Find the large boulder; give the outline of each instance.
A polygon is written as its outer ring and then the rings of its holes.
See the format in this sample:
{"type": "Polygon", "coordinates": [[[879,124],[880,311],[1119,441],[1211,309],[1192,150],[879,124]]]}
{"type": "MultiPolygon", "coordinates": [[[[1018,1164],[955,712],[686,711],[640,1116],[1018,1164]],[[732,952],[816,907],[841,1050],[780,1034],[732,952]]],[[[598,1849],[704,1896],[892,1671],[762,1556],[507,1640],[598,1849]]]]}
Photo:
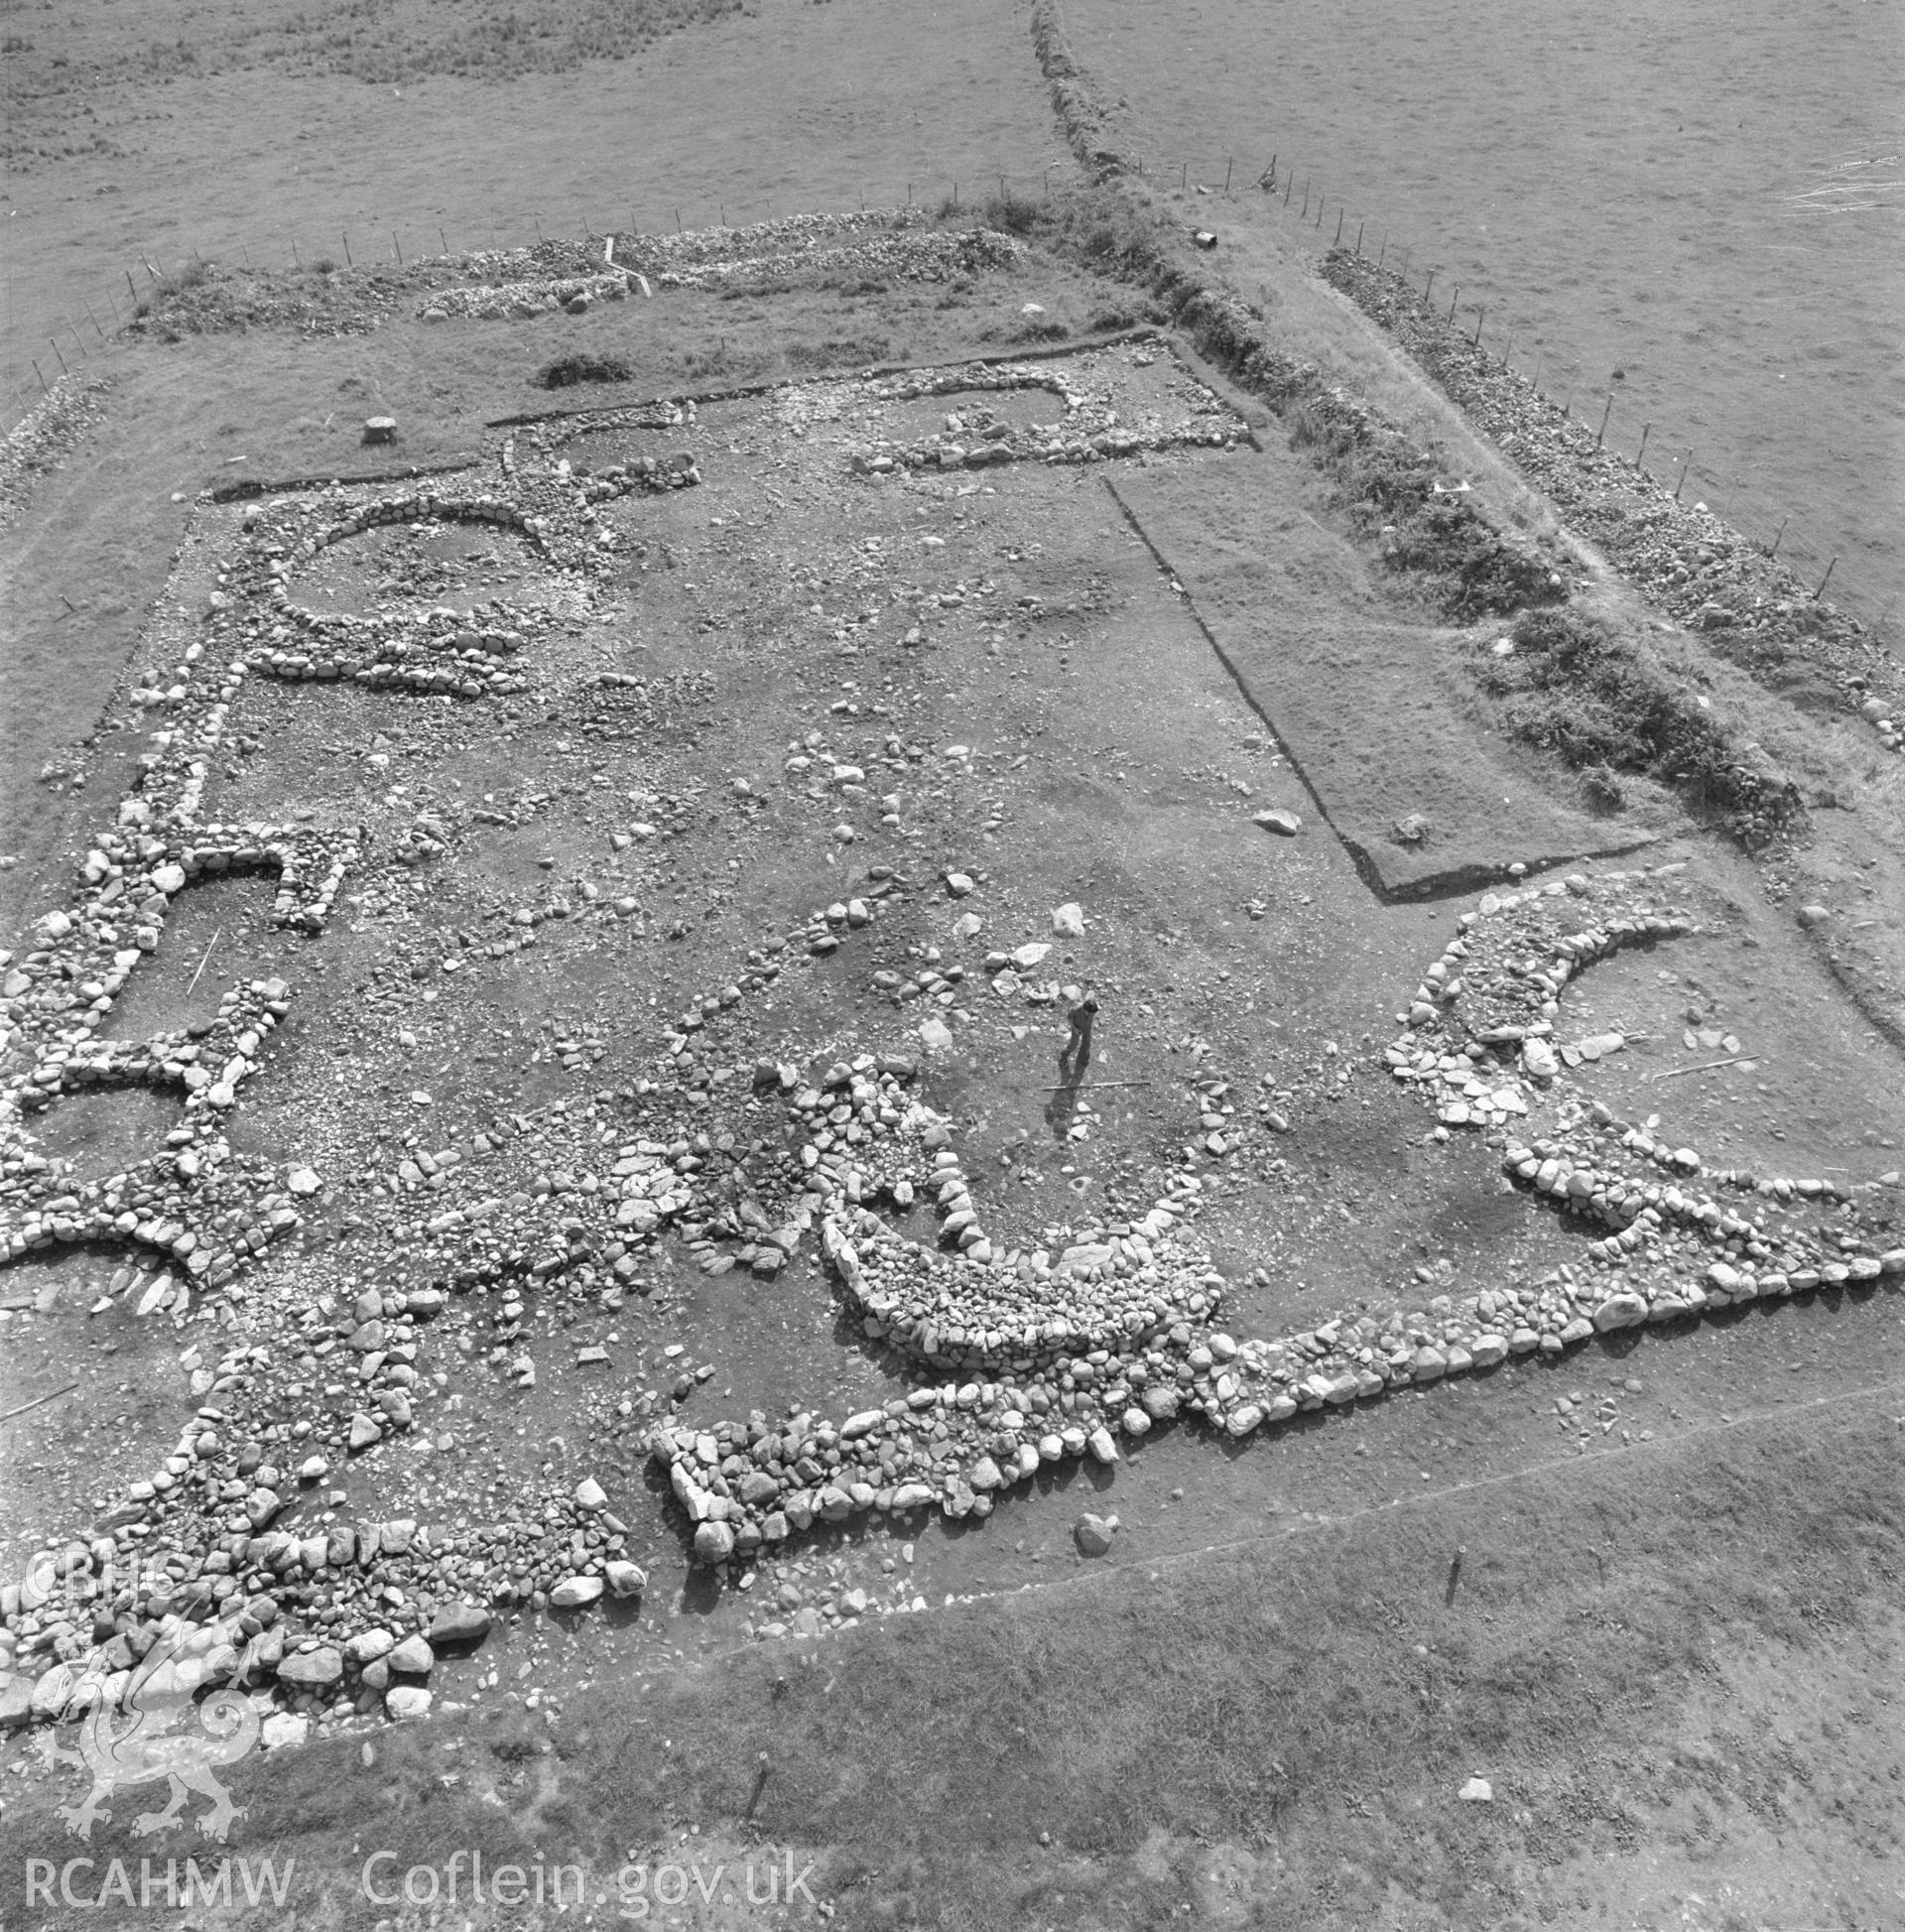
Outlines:
{"type": "Polygon", "coordinates": [[[347,1639],[343,1647],[344,1658],[348,1664],[360,1669],[385,1656],[392,1650],[397,1641],[393,1632],[383,1628],[373,1628],[354,1635],[347,1639]]]}
{"type": "Polygon", "coordinates": [[[31,1715],[37,1721],[58,1721],[72,1698],[78,1675],[70,1665],[63,1662],[55,1664],[41,1674],[33,1684],[31,1696],[31,1715]]]}
{"type": "Polygon", "coordinates": [[[700,1524],[696,1531],[694,1546],[696,1560],[703,1565],[712,1566],[723,1562],[732,1554],[734,1546],[734,1533],[724,1521],[708,1521],[700,1524]]]}
{"type": "Polygon", "coordinates": [[[1108,1554],[1111,1547],[1112,1524],[1096,1514],[1086,1513],[1080,1518],[1075,1526],[1075,1540],[1081,1555],[1087,1558],[1097,1558],[1108,1554]]]}
{"type": "Polygon", "coordinates": [[[434,1650],[448,1646],[478,1643],[488,1634],[491,1622],[490,1612],[482,1607],[466,1604],[450,1604],[441,1609],[432,1622],[427,1637],[434,1650]]]}
{"type": "Polygon", "coordinates": [[[412,1634],[392,1649],[384,1660],[392,1671],[402,1675],[423,1676],[430,1674],[435,1665],[435,1655],[429,1643],[422,1635],[412,1634]]]}
{"type": "Polygon", "coordinates": [[[310,1651],[300,1650],[284,1657],[279,1663],[277,1674],[280,1680],[302,1690],[322,1690],[337,1684],[343,1676],[343,1658],[337,1647],[321,1645],[310,1651]]]}
{"type": "Polygon", "coordinates": [[[1648,1318],[1648,1305],[1643,1296],[1622,1290],[1606,1298],[1595,1307],[1592,1318],[1594,1329],[1601,1333],[1641,1325],[1648,1318]]]}

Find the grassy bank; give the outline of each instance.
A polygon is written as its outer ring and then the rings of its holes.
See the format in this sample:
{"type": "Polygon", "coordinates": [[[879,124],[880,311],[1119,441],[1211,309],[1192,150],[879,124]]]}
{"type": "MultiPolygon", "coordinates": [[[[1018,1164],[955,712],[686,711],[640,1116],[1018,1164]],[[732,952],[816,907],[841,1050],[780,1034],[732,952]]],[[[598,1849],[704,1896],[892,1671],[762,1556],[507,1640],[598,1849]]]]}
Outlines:
{"type": "MultiPolygon", "coordinates": [[[[1780,1685],[1815,1680],[1850,1650],[1882,1655],[1905,1633],[1905,1499],[1883,1401],[1814,1409],[1460,1491],[1157,1566],[1091,1571],[1064,1588],[850,1630],[827,1644],[770,1644],[659,1682],[599,1686],[585,1716],[552,1731],[533,1713],[429,1726],[285,1755],[243,1774],[244,1844],[298,1862],[300,1923],[370,1924],[380,1915],[356,1888],[364,1852],[388,1849],[398,1869],[480,1848],[486,1865],[577,1862],[600,1891],[630,1856],[741,1860],[767,1846],[801,1845],[841,1926],[1146,1926],[1183,1914],[1275,1928],[1505,1927],[1566,1920],[1583,1870],[1618,1899],[1642,1879],[1637,1845],[1746,1862],[1770,1836],[1808,1832],[1805,1873],[1847,1858],[1837,1875],[1847,1924],[1879,1922],[1884,1865],[1848,1859],[1857,1846],[1898,1856],[1898,1735],[1882,1680],[1840,1684],[1818,1710],[1781,1708],[1780,1685]],[[1711,1736],[1685,1715],[1721,1694],[1738,1700],[1711,1736]],[[1490,1781],[1490,1802],[1458,1799],[1473,1776],[1490,1781]],[[1212,1912],[1211,1879],[1222,1871],[1229,1909],[1212,1912]],[[1836,1739],[1837,1774],[1818,1755],[1836,1739]]],[[[64,1860],[68,1842],[36,1793],[7,1822],[19,1855],[64,1860]]]]}
{"type": "Polygon", "coordinates": [[[1872,693],[1895,701],[1901,695],[1900,666],[1857,620],[1810,594],[1796,576],[1712,514],[1653,480],[1639,464],[1602,450],[1599,439],[1501,365],[1396,274],[1338,248],[1326,257],[1323,273],[1423,365],[1459,406],[1561,505],[1567,515],[1656,606],[1706,634],[1707,646],[1769,688],[1818,709],[1851,711],[1872,693]]]}
{"type": "MultiPolygon", "coordinates": [[[[1095,184],[1040,224],[1057,248],[1100,270],[1143,285],[1202,353],[1274,410],[1294,446],[1308,451],[1332,480],[1335,507],[1404,591],[1453,624],[1554,608],[1567,604],[1581,574],[1564,548],[1483,513],[1466,494],[1444,491],[1445,453],[1417,443],[1367,402],[1332,382],[1323,367],[1273,342],[1259,313],[1210,282],[1192,238],[1151,212],[1145,195],[1127,180],[1127,161],[1101,139],[1104,115],[1074,53],[1056,0],[1041,0],[1034,12],[1034,42],[1056,112],[1095,184]]],[[[1575,638],[1575,648],[1544,656],[1540,685],[1563,711],[1576,703],[1607,728],[1553,729],[1555,719],[1525,702],[1503,713],[1505,727],[1589,775],[1590,797],[1600,809],[1618,809],[1617,771],[1649,772],[1753,846],[1799,827],[1805,815],[1798,791],[1764,756],[1753,757],[1669,674],[1637,631],[1615,639],[1602,619],[1534,633],[1575,638]]],[[[1531,472],[1568,512],[1579,509],[1588,492],[1567,486],[1566,462],[1599,454],[1571,448],[1531,472]]],[[[1783,602],[1779,620],[1796,633],[1826,631],[1857,643],[1859,626],[1841,619],[1830,625],[1783,602]]],[[[1335,251],[1335,280],[1382,322],[1365,292],[1376,272],[1335,251]]],[[[1477,687],[1490,700],[1526,693],[1527,680],[1482,676],[1477,687]]],[[[1867,677],[1846,672],[1845,690],[1862,696],[1867,677]]],[[[1501,428],[1485,408],[1475,418],[1483,432],[1501,428]]],[[[1740,621],[1727,607],[1713,629],[1740,621]]],[[[1458,384],[1449,393],[1461,404],[1468,391],[1458,384]]],[[[1747,628],[1764,628],[1754,608],[1747,628]]]]}

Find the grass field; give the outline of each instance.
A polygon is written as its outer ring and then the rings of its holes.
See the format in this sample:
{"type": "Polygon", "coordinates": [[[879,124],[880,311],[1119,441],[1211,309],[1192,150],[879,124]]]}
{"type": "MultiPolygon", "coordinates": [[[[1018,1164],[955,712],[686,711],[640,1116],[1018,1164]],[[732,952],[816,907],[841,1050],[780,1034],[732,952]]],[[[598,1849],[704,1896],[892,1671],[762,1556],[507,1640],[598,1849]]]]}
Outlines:
{"type": "Polygon", "coordinates": [[[1788,519],[1816,580],[1833,555],[1866,621],[1877,622],[1905,582],[1895,515],[1905,496],[1905,393],[1887,348],[1900,234],[1897,102],[1903,43],[1880,8],[1851,8],[1824,23],[1774,7],[1696,6],[1641,21],[1611,42],[1582,32],[1567,7],[1531,5],[1507,20],[1462,0],[1401,10],[1299,3],[1270,9],[1205,0],[1163,14],[1134,0],[1067,0],[1069,34],[1112,116],[1114,145],[1143,157],[1152,184],[1232,187],[1232,199],[1187,193],[1183,213],[1234,237],[1259,227],[1295,231],[1299,204],[1328,196],[1329,218],[1310,241],[1327,247],[1343,212],[1346,244],[1365,223],[1367,249],[1408,256],[1417,290],[1435,269],[1438,289],[1492,345],[1597,420],[1611,396],[1613,447],[1632,454],[1650,423],[1649,463],[1695,462],[1689,486],[1763,543],[1788,519]],[[1275,156],[1280,188],[1295,185],[1288,212],[1253,186],[1275,156]],[[1711,51],[1723,41],[1729,57],[1716,72],[1711,51]]]}
{"type": "MultiPolygon", "coordinates": [[[[170,273],[201,254],[279,265],[344,256],[347,235],[358,262],[452,250],[534,242],[539,225],[550,234],[740,224],[801,210],[939,201],[956,186],[969,202],[1005,176],[1021,190],[1072,177],[1071,157],[1053,128],[1036,68],[1025,60],[1024,4],[990,0],[955,15],[920,0],[874,9],[863,0],[768,0],[661,40],[634,57],[549,70],[537,64],[505,85],[439,66],[398,89],[290,61],[108,75],[81,91],[34,92],[53,41],[9,62],[14,140],[52,150],[12,177],[1,355],[8,381],[37,395],[30,357],[57,375],[50,337],[78,359],[65,317],[97,347],[82,302],[111,329],[107,293],[126,307],[126,271],[146,287],[145,260],[170,273]]],[[[194,7],[180,29],[206,43],[274,17],[268,9],[194,7]]],[[[466,9],[417,8],[435,34],[466,9]]],[[[123,50],[106,12],[98,16],[100,38],[123,50]]]]}
{"type": "MultiPolygon", "coordinates": [[[[1898,1383],[1816,1407],[1703,1425],[1664,1443],[1407,1496],[1397,1505],[1254,1525],[1247,1539],[849,1632],[828,1643],[752,1649],[594,1688],[586,1712],[550,1729],[530,1716],[465,1719],[314,1749],[236,1778],[247,1846],[297,1868],[286,1924],[370,1925],[375,1891],[461,1849],[497,1865],[580,1865],[599,1920],[612,1919],[631,1866],[697,1868],[731,1907],[661,1923],[768,1923],[735,1906],[741,1871],[789,1847],[842,1926],[1101,1927],[1530,1928],[1541,1925],[1889,1925],[1903,1908],[1896,1782],[1904,1774],[1890,1666],[1904,1640],[1905,1494],[1897,1481],[1898,1383]],[[1479,1775],[1493,1798],[1464,1804],[1457,1793],[1479,1775]]],[[[9,1812],[15,1854],[64,1861],[67,1843],[35,1796],[9,1812]]],[[[1385,1418],[1362,1425],[1383,1454],[1385,1418]]],[[[471,1908],[479,1927],[517,1921],[471,1908]]]]}
{"type": "MultiPolygon", "coordinates": [[[[1507,530],[1579,570],[1576,606],[1640,639],[1649,619],[1504,460],[1268,226],[1207,256],[1169,188],[1081,189],[1015,3],[540,9],[527,42],[500,8],[402,4],[329,16],[208,4],[56,30],[12,14],[17,181],[10,355],[120,250],[261,258],[257,209],[287,246],[254,296],[345,306],[365,280],[320,281],[348,235],[442,224],[450,248],[552,235],[913,197],[1022,237],[1016,265],[935,284],[848,272],[496,322],[421,322],[412,290],[357,334],[271,323],[115,349],[106,412],[0,531],[1,943],[55,905],[149,739],[132,681],[167,680],[256,503],[201,491],[466,461],[499,478],[500,420],[700,395],[648,427],[518,426],[513,459],[533,473],[695,451],[698,486],[603,504],[614,575],[541,579],[519,540],[400,523],[297,565],[296,596],[329,612],[526,594],[562,605],[524,693],[496,705],[253,679],[206,773],[208,816],[361,824],[369,853],[320,937],[274,928],[257,881],[193,886],[108,1022],[111,1039],[206,1020],[223,986],[282,972],[292,1011],[226,1128],[236,1158],[317,1164],[325,1193],[214,1328],[100,1305],[113,1251],[50,1251],[0,1273],[5,1359],[0,1428],[0,1583],[154,1467],[191,1412],[189,1367],[249,1337],[272,1352],[228,1429],[327,1427],[357,1396],[300,1361],[312,1310],[419,1267],[418,1214],[488,1191],[545,1232],[663,1060],[665,1019],[836,895],[887,888],[871,932],[789,966],[686,1124],[772,1135],[746,1065],[904,1049],[952,1129],[988,1226],[1026,1247],[1141,1206],[1189,1162],[1208,1187],[1199,1226],[1242,1337],[1582,1269],[1588,1225],[1510,1188],[1481,1135],[1442,1132],[1381,1062],[1393,1017],[1489,870],[1650,837],[1662,862],[1697,931],[1602,963],[1569,990],[1557,1037],[1615,1028],[1629,1043],[1540,1099],[1563,1122],[1601,1105],[1730,1169],[1831,1176],[1850,1198],[1819,1225],[1896,1245],[1905,1096],[1869,986],[1902,914],[1896,775],[1850,729],[1794,711],[1681,635],[1644,640],[1663,686],[1805,780],[1805,838],[1755,859],[1647,775],[1598,810],[1484,676],[1498,625],[1450,618],[1448,574],[1395,568],[1350,462],[1166,340],[1051,365],[1055,382],[1109,383],[1127,430],[1192,408],[1248,434],[1081,463],[863,467],[864,447],[1060,422],[1056,388],[882,400],[828,376],[1068,347],[1170,315],[1193,274],[1250,304],[1271,347],[1374,405],[1507,530]],[[1091,1091],[1065,1095],[1064,1013],[990,988],[987,954],[1032,940],[1104,998],[1091,1091]],[[398,1187],[399,1161],[512,1114],[536,1121],[431,1194],[398,1187]],[[931,960],[967,977],[904,1009],[880,984],[931,960]],[[1244,1134],[1220,1163],[1184,1146],[1227,1094],[1244,1134]],[[406,867],[391,856],[429,816],[452,855],[406,867]],[[532,952],[487,947],[559,890],[532,952]],[[1421,854],[1389,836],[1414,811],[1433,826],[1421,854]],[[621,378],[544,386],[560,364],[621,378]]],[[[1570,1352],[1301,1415],[1242,1444],[1183,1421],[1024,1482],[986,1518],[861,1516],[713,1580],[647,1451],[648,1421],[864,1410],[922,1372],[863,1329],[808,1249],[765,1278],[671,1237],[624,1300],[530,1290],[536,1382],[511,1387],[487,1287],[420,1336],[417,1429],[330,1470],[345,1520],[496,1521],[600,1480],[648,1589],[604,1615],[503,1609],[480,1650],[437,1661],[430,1723],[341,1725],[233,1766],[229,1846],[130,1833],[159,1788],[127,1789],[89,1846],[64,1827],[80,1775],[0,1738],[0,1920],[63,1927],[150,1921],[89,1902],[114,1857],[294,1862],[286,1901],[189,1912],[187,1923],[398,1932],[631,1922],[1123,1932],[1176,1924],[1341,1932],[1877,1928],[1905,1920],[1897,1662],[1905,1635],[1905,1328],[1896,1291],[1837,1289],[1597,1337],[1570,1352]],[[460,1853],[581,1875],[580,1913],[440,1895],[460,1853]],[[89,1857],[76,1899],[28,1892],[30,1862],[89,1857]],[[828,1635],[760,1639],[799,1607],[835,1606],[828,1635]],[[1107,1556],[1080,1554],[1081,1511],[1117,1517],[1107,1556]]],[[[34,1116],[34,1141],[83,1181],[157,1145],[175,1099],[98,1091],[34,1116]]],[[[325,1491],[304,1486],[286,1521],[320,1522],[325,1491]]]]}

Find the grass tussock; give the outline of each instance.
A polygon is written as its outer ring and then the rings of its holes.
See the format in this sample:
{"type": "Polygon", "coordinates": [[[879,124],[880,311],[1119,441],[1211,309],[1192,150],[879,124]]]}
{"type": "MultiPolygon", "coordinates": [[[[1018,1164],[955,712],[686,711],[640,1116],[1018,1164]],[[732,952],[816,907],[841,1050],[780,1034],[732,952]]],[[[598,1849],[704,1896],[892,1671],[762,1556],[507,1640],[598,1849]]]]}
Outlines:
{"type": "Polygon", "coordinates": [[[1583,795],[1596,810],[1615,811],[1624,803],[1620,774],[1645,774],[1721,817],[1750,843],[1762,840],[1786,825],[1800,808],[1795,788],[1776,769],[1744,752],[1695,695],[1671,678],[1641,642],[1619,635],[1607,624],[1564,608],[1526,612],[1512,628],[1510,653],[1484,642],[1470,646],[1471,668],[1481,690],[1499,703],[1508,729],[1526,742],[1557,754],[1580,774],[1583,795]]]}
{"type": "Polygon", "coordinates": [[[1039,228],[1042,210],[1041,203],[1034,197],[1006,189],[990,196],[984,204],[983,219],[987,227],[1023,238],[1032,237],[1039,228]]]}
{"type": "Polygon", "coordinates": [[[620,383],[630,380],[633,373],[632,366],[625,356],[609,353],[572,352],[548,362],[537,373],[536,380],[541,387],[552,390],[587,383],[620,383]]]}

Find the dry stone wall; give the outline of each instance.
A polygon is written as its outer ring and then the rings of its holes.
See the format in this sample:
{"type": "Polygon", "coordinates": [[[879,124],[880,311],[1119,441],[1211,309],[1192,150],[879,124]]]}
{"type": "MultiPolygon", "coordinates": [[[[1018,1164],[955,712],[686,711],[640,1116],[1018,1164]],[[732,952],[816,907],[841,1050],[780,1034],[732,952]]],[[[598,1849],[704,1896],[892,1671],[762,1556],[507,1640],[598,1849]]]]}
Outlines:
{"type": "Polygon", "coordinates": [[[1498,1286],[1385,1316],[1341,1314],[1294,1337],[1238,1340],[1218,1326],[1224,1283],[1196,1234],[1204,1184],[1194,1172],[1175,1177],[1146,1217],[1089,1230],[1063,1253],[998,1248],[979,1221],[947,1124],[910,1110],[931,1168],[898,1181],[837,1152],[829,1132],[871,1119],[881,1099],[842,1064],[829,1072],[841,1101],[810,1090],[792,1103],[810,1130],[824,1254],[867,1334],[908,1355],[931,1380],[878,1410],[830,1420],[807,1414],[779,1428],[760,1416],[705,1431],[663,1424],[651,1444],[693,1525],[696,1557],[714,1566],[864,1511],[981,1514],[1042,1468],[1089,1456],[1103,1463],[1165,1421],[1195,1418],[1236,1440],[1297,1414],[1493,1366],[1512,1355],[1558,1354],[1601,1332],[1722,1309],[1740,1300],[1905,1277],[1905,1253],[1820,1233],[1807,1210],[1849,1197],[1822,1179],[1706,1173],[1693,1149],[1667,1147],[1599,1105],[1556,1104],[1555,1083],[1625,1046],[1616,1034],[1552,1045],[1566,987],[1579,972],[1624,946],[1662,944],[1695,931],[1691,918],[1656,899],[1678,866],[1486,895],[1424,974],[1387,1056],[1395,1075],[1435,1109],[1441,1130],[1495,1130],[1552,1111],[1553,1133],[1504,1145],[1504,1172],[1549,1206],[1611,1230],[1587,1244],[1588,1264],[1530,1285],[1498,1286]],[[908,1204],[929,1191],[943,1219],[936,1249],[901,1237],[868,1203],[908,1204]],[[1748,1213],[1730,1212],[1693,1186],[1697,1179],[1754,1197],[1748,1213]]]}
{"type": "Polygon", "coordinates": [[[578,315],[601,301],[621,301],[638,291],[721,288],[739,282],[809,283],[841,278],[942,282],[1010,267],[1025,251],[1014,238],[982,228],[952,232],[935,227],[923,209],[909,207],[836,215],[800,215],[734,229],[701,230],[671,236],[617,234],[604,237],[598,255],[585,243],[562,243],[467,259],[482,280],[429,292],[416,311],[424,321],[440,322],[457,318],[521,321],[560,310],[578,315]]]}
{"type": "MultiPolygon", "coordinates": [[[[315,1300],[296,1299],[255,1263],[327,1190],[319,1173],[234,1154],[222,1127],[297,994],[281,979],[235,984],[204,1032],[102,1043],[97,1031],[193,882],[238,870],[277,876],[279,918],[320,930],[346,876],[409,861],[352,828],[209,823],[200,811],[210,760],[255,675],[481,705],[539,667],[535,601],[478,624],[459,611],[322,618],[298,602],[301,573],[383,524],[491,523],[522,534],[545,589],[584,604],[617,553],[598,505],[696,483],[694,455],[584,476],[563,452],[616,418],[569,419],[502,445],[493,492],[322,492],[261,504],[242,517],[177,682],[143,687],[158,722],[136,786],[89,851],[69,907],[43,920],[22,957],[0,960],[0,1237],[8,1260],[64,1242],[107,1242],[127,1256],[109,1291],[178,1326],[210,1308],[219,1320],[185,1355],[197,1408],[163,1465],[0,1595],[0,1724],[53,1720],[122,1703],[155,1652],[205,1683],[233,1681],[275,1711],[267,1741],[290,1741],[312,1723],[421,1714],[437,1652],[481,1641],[497,1609],[577,1608],[644,1588],[623,1525],[590,1480],[512,1498],[509,1518],[453,1532],[409,1518],[301,1527],[295,1507],[343,1464],[430,1417],[432,1351],[479,1340],[516,1384],[536,1381],[530,1305],[619,1305],[661,1243],[681,1244],[708,1271],[775,1277],[802,1251],[818,1255],[843,1305],[912,1378],[906,1394],[850,1415],[752,1416],[695,1430],[657,1416],[650,1438],[698,1561],[737,1580],[753,1555],[854,1517],[983,1516],[1045,1466],[1116,1461],[1128,1444],[1177,1421],[1242,1441],[1295,1415],[1577,1346],[1598,1331],[1832,1285],[1898,1285],[1905,1255],[1818,1222],[1843,1191],[1812,1178],[1718,1173],[1588,1100],[1578,1083],[1624,1041],[1565,1031],[1567,987],[1617,948],[1669,944],[1695,930],[1666,867],[1490,893],[1460,919],[1402,1009],[1387,1063],[1448,1133],[1491,1134],[1531,1205],[1592,1224],[1582,1265],[1266,1338],[1237,1337],[1223,1322],[1226,1284],[1199,1230],[1206,1190],[1239,1136],[1194,1082],[1186,1155],[1142,1214],[1082,1228],[1064,1245],[1014,1244],[984,1223],[953,1125],[919,1097],[919,1006],[960,983],[961,968],[927,966],[893,985],[888,1031],[818,1065],[749,1060],[739,1045],[750,1001],[865,939],[913,894],[970,895],[965,874],[914,885],[875,865],[864,887],[771,933],[667,1023],[624,1110],[566,1102],[495,1117],[444,1147],[409,1150],[375,1188],[385,1243],[315,1300]],[[138,1081],[180,1094],[180,1119],[159,1156],[87,1182],[36,1146],[33,1124],[71,1092],[138,1081]],[[779,1110],[790,1132],[785,1160],[744,1194],[735,1120],[779,1110]],[[297,1419],[261,1440],[251,1422],[266,1390],[297,1419]],[[544,1172],[526,1193],[495,1178],[525,1148],[544,1172]],[[315,1399],[340,1373],[356,1404],[342,1417],[315,1399]],[[919,1240],[898,1224],[926,1202],[936,1226],[919,1240]],[[423,664],[450,675],[426,687],[388,674],[423,664]]],[[[866,385],[792,385],[775,404],[788,427],[846,422],[863,405],[1053,387],[1063,429],[998,438],[1018,460],[1114,460],[1146,449],[1229,443],[1240,428],[1211,402],[1120,442],[1090,357],[1070,368],[941,369],[866,385]]],[[[1050,1003],[1037,945],[986,959],[989,997],[1050,1003]]],[[[854,435],[840,460],[869,478],[878,460],[945,463],[941,446],[854,435]]],[[[813,733],[789,759],[789,781],[863,779],[813,733]]],[[[626,420],[697,433],[691,410],[626,420]]],[[[581,1068],[598,1048],[581,1036],[558,1044],[581,1068]]],[[[492,957],[535,943],[535,918],[492,957]]]]}

